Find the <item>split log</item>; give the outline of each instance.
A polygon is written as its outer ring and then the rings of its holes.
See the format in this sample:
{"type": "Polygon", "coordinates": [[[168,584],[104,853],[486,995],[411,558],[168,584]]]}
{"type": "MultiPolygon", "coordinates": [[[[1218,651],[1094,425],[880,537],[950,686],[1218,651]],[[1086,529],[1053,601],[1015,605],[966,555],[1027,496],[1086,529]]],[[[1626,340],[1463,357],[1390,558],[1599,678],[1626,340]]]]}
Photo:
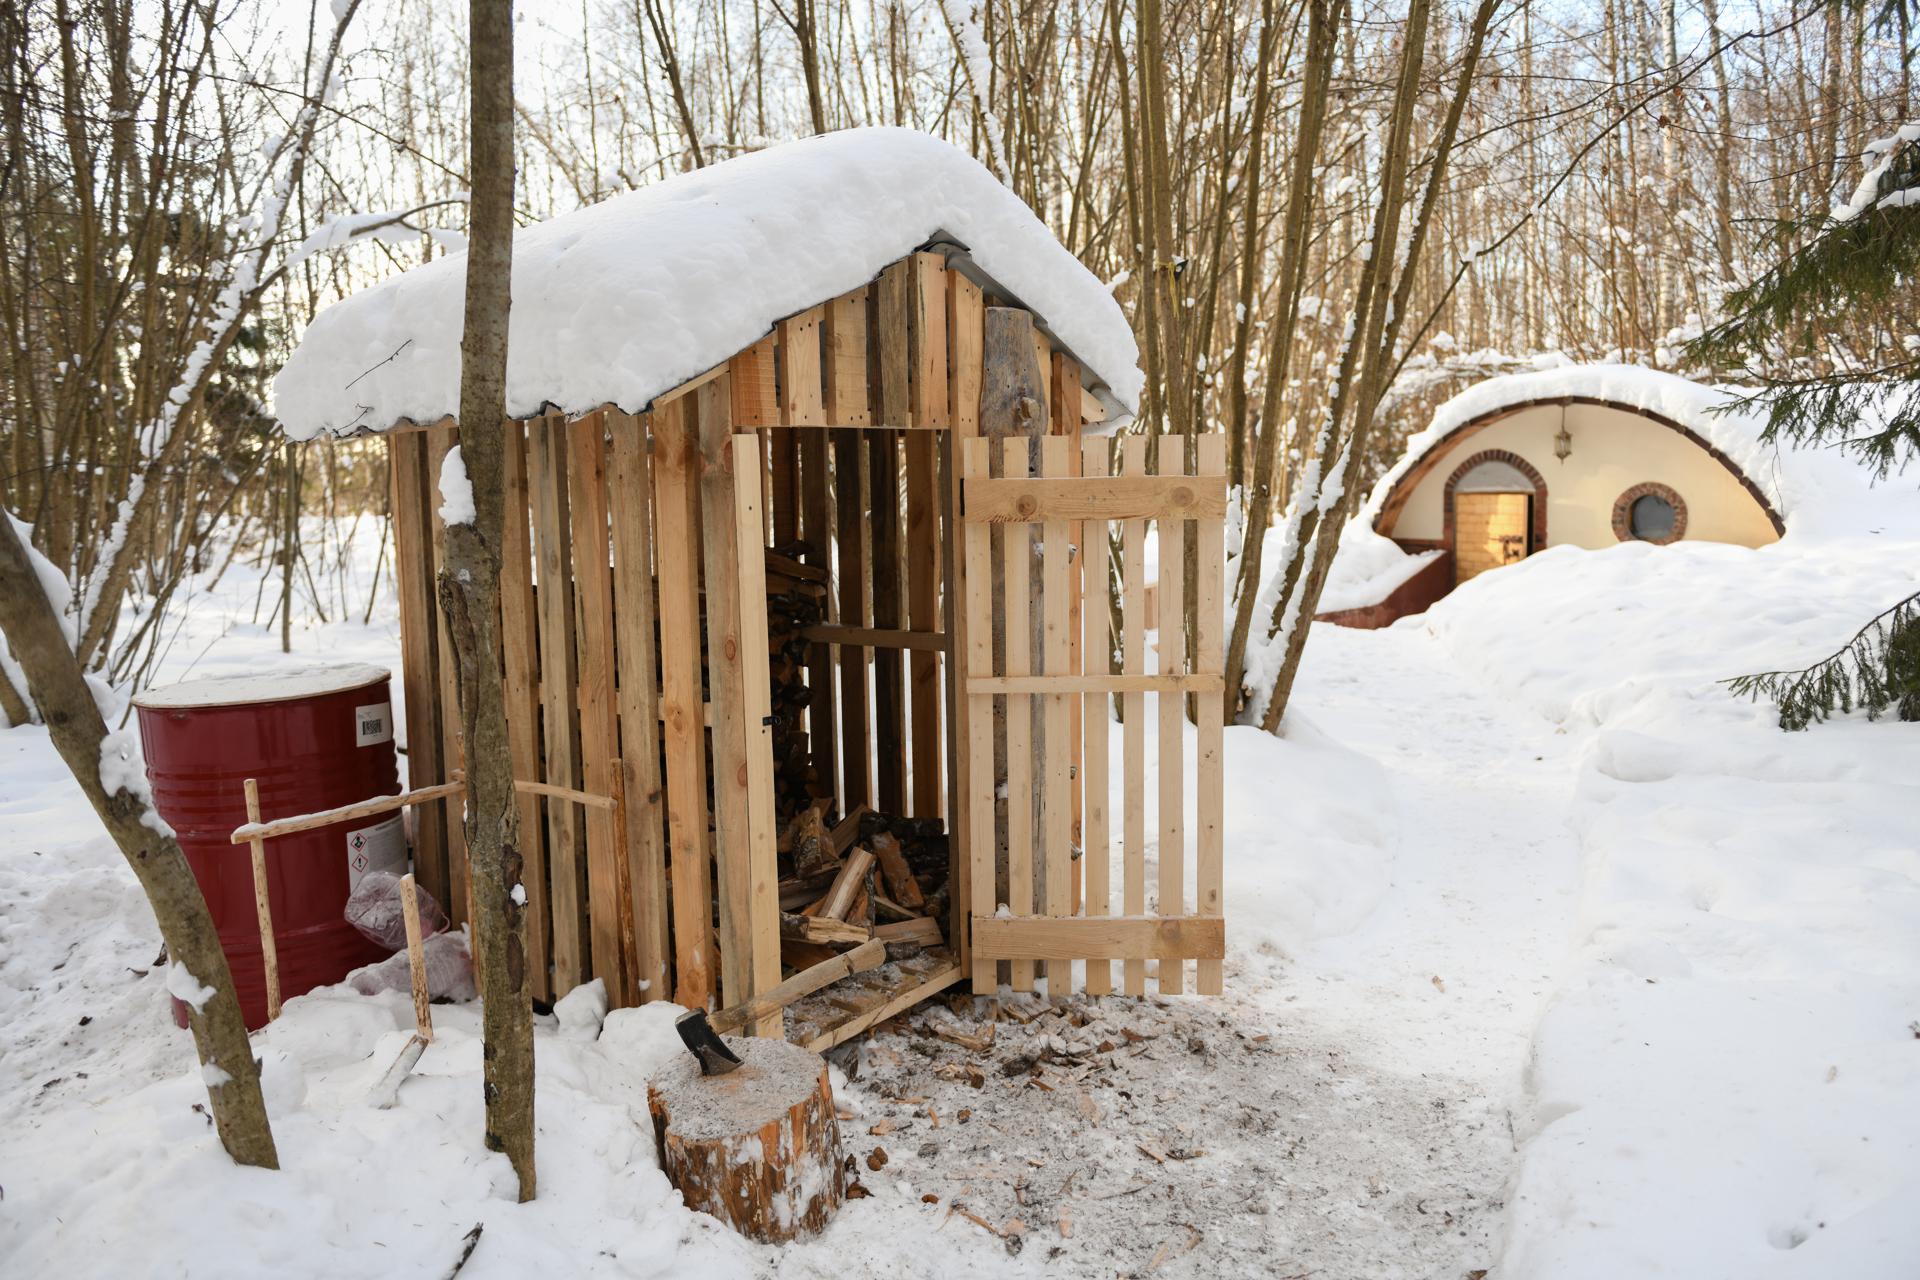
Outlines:
{"type": "Polygon", "coordinates": [[[836,919],[845,919],[856,897],[865,886],[867,874],[873,862],[873,855],[865,848],[855,848],[848,856],[833,883],[819,905],[819,909],[811,914],[836,919]]]}
{"type": "Polygon", "coordinates": [[[925,896],[906,860],[899,842],[890,834],[882,832],[873,834],[869,843],[871,850],[878,862],[881,874],[891,897],[904,907],[915,910],[924,906],[925,896]]]}
{"type": "Polygon", "coordinates": [[[829,945],[856,945],[867,941],[870,935],[869,930],[859,925],[821,916],[807,916],[783,911],[780,918],[779,934],[782,939],[829,945]]]}
{"type": "Polygon", "coordinates": [[[724,1076],[704,1076],[693,1055],[679,1055],[649,1083],[648,1096],[662,1168],[689,1208],[710,1214],[753,1240],[778,1244],[823,1229],[844,1196],[844,1157],[826,1065],[821,1056],[778,1039],[744,1038],[732,1043],[744,1064],[724,1076]]]}

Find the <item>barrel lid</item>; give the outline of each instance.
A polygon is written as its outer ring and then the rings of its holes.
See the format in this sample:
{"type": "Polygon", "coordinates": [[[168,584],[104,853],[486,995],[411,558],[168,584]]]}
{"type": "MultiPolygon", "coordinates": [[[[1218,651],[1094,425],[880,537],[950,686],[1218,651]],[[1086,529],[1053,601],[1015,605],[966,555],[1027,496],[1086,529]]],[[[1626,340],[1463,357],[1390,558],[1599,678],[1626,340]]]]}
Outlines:
{"type": "Polygon", "coordinates": [[[134,697],[135,706],[145,709],[188,709],[279,702],[356,690],[390,680],[389,670],[368,663],[331,663],[264,671],[249,671],[204,677],[146,691],[134,697]]]}

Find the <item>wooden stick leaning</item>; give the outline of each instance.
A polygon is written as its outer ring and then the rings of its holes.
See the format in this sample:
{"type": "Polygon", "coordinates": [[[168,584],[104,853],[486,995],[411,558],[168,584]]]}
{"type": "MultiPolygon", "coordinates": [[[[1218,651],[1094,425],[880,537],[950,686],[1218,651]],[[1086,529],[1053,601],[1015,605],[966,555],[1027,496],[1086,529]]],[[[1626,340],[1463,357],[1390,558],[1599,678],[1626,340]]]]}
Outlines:
{"type": "MultiPolygon", "coordinates": [[[[261,938],[269,1023],[278,1019],[281,1007],[281,993],[277,957],[277,945],[272,922],[263,837],[255,836],[249,842],[257,919],[261,938]]],[[[245,803],[249,826],[258,826],[261,818],[257,780],[250,777],[244,780],[245,803]]]]}
{"type": "Polygon", "coordinates": [[[422,935],[413,875],[409,873],[400,879],[403,915],[407,938],[407,952],[417,1031],[411,1035],[394,1062],[375,1085],[371,1098],[377,1109],[390,1109],[397,1103],[400,1086],[408,1077],[430,1043],[433,1035],[422,935]]]}

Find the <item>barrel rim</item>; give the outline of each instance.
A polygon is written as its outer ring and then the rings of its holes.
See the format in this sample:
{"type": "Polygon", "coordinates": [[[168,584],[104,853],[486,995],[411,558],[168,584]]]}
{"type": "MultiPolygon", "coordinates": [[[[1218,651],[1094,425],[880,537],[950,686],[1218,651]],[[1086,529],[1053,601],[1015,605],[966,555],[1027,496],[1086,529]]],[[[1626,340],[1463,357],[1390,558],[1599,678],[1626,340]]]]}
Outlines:
{"type": "Polygon", "coordinates": [[[132,699],[135,706],[144,710],[191,710],[281,703],[352,692],[391,682],[391,670],[371,663],[322,663],[262,672],[250,671],[202,677],[144,691],[132,699]]]}

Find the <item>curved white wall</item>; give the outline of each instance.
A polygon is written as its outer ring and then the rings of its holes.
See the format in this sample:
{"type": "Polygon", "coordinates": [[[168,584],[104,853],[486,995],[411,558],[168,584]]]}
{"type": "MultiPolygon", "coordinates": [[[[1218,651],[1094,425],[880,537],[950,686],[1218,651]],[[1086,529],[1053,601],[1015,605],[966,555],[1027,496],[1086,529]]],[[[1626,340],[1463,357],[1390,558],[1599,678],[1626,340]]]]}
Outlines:
{"type": "Polygon", "coordinates": [[[1569,544],[1596,549],[1617,544],[1611,519],[1615,500],[1631,486],[1652,480],[1678,491],[1688,510],[1684,538],[1759,547],[1779,538],[1763,507],[1724,465],[1680,432],[1634,413],[1596,405],[1532,405],[1446,446],[1409,495],[1391,526],[1381,530],[1392,537],[1439,541],[1443,536],[1443,494],[1448,477],[1469,457],[1486,450],[1505,450],[1525,458],[1544,478],[1547,488],[1547,545],[1569,544]],[[1571,454],[1564,462],[1554,455],[1554,439],[1564,414],[1572,440],[1571,454]]]}

